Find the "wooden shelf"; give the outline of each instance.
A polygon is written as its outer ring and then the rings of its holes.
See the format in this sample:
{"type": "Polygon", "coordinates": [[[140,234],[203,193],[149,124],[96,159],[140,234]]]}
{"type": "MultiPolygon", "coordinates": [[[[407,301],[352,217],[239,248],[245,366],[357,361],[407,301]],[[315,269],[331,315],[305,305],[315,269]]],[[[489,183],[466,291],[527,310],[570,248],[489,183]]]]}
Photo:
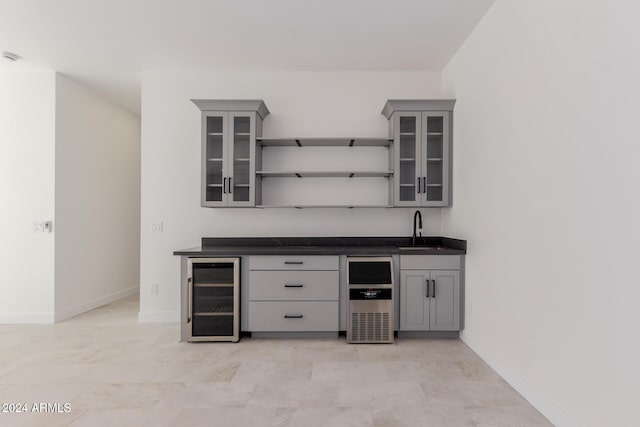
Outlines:
{"type": "Polygon", "coordinates": [[[235,284],[231,283],[201,283],[199,284],[195,284],[192,286],[197,287],[213,287],[218,288],[220,287],[225,288],[233,288],[235,284]]]}
{"type": "Polygon", "coordinates": [[[256,175],[264,177],[289,177],[306,178],[315,177],[320,178],[343,177],[350,178],[357,177],[355,178],[370,177],[388,177],[393,175],[393,171],[256,171],[256,175]]]}
{"type": "Polygon", "coordinates": [[[275,146],[296,146],[300,147],[319,146],[344,146],[348,147],[359,146],[381,146],[388,147],[393,144],[393,139],[385,138],[317,138],[256,138],[258,144],[264,147],[275,146]]]}

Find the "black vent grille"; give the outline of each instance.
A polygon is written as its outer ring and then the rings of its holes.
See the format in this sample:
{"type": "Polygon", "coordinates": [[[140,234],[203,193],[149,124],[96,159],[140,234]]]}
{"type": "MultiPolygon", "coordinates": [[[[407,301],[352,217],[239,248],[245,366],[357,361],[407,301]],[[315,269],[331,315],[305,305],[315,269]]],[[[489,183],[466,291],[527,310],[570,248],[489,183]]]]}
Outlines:
{"type": "Polygon", "coordinates": [[[390,327],[390,313],[361,313],[352,313],[351,322],[351,342],[368,342],[372,343],[377,342],[389,342],[393,340],[393,336],[390,327]]]}

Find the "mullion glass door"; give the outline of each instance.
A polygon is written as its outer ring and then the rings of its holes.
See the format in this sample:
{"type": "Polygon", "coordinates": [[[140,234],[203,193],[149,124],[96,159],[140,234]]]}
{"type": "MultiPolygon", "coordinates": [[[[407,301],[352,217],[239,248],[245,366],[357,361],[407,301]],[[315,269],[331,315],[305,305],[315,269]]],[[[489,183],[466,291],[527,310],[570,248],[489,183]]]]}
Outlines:
{"type": "Polygon", "coordinates": [[[395,127],[396,155],[396,172],[395,205],[404,206],[413,206],[419,204],[422,190],[422,182],[420,182],[420,137],[421,119],[419,114],[403,114],[396,117],[395,127]]]}
{"type": "Polygon", "coordinates": [[[226,202],[225,197],[226,189],[224,184],[226,184],[224,166],[225,154],[225,139],[227,124],[226,116],[222,114],[208,115],[204,117],[205,122],[204,127],[204,150],[203,163],[204,172],[203,205],[222,205],[226,202]]]}
{"type": "Polygon", "coordinates": [[[446,112],[429,112],[424,114],[423,122],[424,142],[423,148],[424,154],[423,158],[424,184],[425,205],[438,206],[446,204],[447,179],[448,135],[448,117],[446,112]]]}
{"type": "Polygon", "coordinates": [[[230,205],[251,206],[254,204],[254,198],[255,166],[254,162],[255,140],[255,121],[251,114],[243,113],[230,113],[230,146],[231,150],[230,165],[230,180],[229,188],[231,192],[230,197],[230,205]]]}

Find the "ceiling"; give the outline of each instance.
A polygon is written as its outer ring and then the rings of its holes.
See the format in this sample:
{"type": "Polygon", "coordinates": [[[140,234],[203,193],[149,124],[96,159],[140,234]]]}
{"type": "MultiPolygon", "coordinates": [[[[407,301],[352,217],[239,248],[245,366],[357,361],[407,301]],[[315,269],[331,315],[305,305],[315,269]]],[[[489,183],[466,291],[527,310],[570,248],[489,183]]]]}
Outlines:
{"type": "MultiPolygon", "coordinates": [[[[355,71],[442,70],[495,0],[128,0],[0,0],[0,49],[16,53],[30,66],[54,69],[98,91],[138,115],[140,107],[140,71],[167,69],[355,71]]],[[[1,60],[0,71],[15,65],[1,60]]]]}

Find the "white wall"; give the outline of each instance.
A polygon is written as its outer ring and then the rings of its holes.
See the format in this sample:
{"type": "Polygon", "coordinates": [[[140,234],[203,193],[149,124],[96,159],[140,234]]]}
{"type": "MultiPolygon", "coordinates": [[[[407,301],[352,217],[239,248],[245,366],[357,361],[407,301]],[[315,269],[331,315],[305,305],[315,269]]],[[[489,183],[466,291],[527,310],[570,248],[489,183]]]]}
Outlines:
{"type": "MultiPolygon", "coordinates": [[[[186,72],[156,71],[142,73],[142,188],[141,237],[141,320],[177,320],[179,296],[179,259],[171,254],[175,250],[199,245],[201,237],[244,236],[306,236],[411,235],[413,209],[213,209],[200,207],[200,111],[189,99],[263,99],[272,113],[264,122],[264,136],[387,136],[387,121],[380,113],[387,98],[428,98],[441,96],[440,73],[392,72],[186,72]],[[151,222],[164,222],[164,233],[151,233],[151,222]],[[151,295],[152,284],[158,284],[159,295],[151,295]]],[[[438,209],[423,210],[426,234],[440,234],[440,213],[438,209]]]]}
{"type": "Polygon", "coordinates": [[[640,241],[640,166],[640,78],[640,4],[630,0],[608,1],[497,1],[444,71],[445,94],[456,97],[454,167],[454,208],[443,211],[443,232],[468,238],[467,273],[467,325],[463,339],[529,398],[557,425],[612,426],[638,426],[637,401],[640,391],[640,320],[637,260],[640,241]]]}
{"type": "Polygon", "coordinates": [[[76,315],[138,291],[139,274],[140,154],[140,126],[138,118],[61,74],[56,75],[56,163],[55,186],[56,191],[55,212],[55,303],[56,321],[76,315]]]}
{"type": "Polygon", "coordinates": [[[52,322],[54,307],[53,282],[54,260],[54,234],[33,232],[33,221],[54,220],[54,143],[55,73],[51,71],[2,71],[0,73],[0,322],[52,322]]]}

